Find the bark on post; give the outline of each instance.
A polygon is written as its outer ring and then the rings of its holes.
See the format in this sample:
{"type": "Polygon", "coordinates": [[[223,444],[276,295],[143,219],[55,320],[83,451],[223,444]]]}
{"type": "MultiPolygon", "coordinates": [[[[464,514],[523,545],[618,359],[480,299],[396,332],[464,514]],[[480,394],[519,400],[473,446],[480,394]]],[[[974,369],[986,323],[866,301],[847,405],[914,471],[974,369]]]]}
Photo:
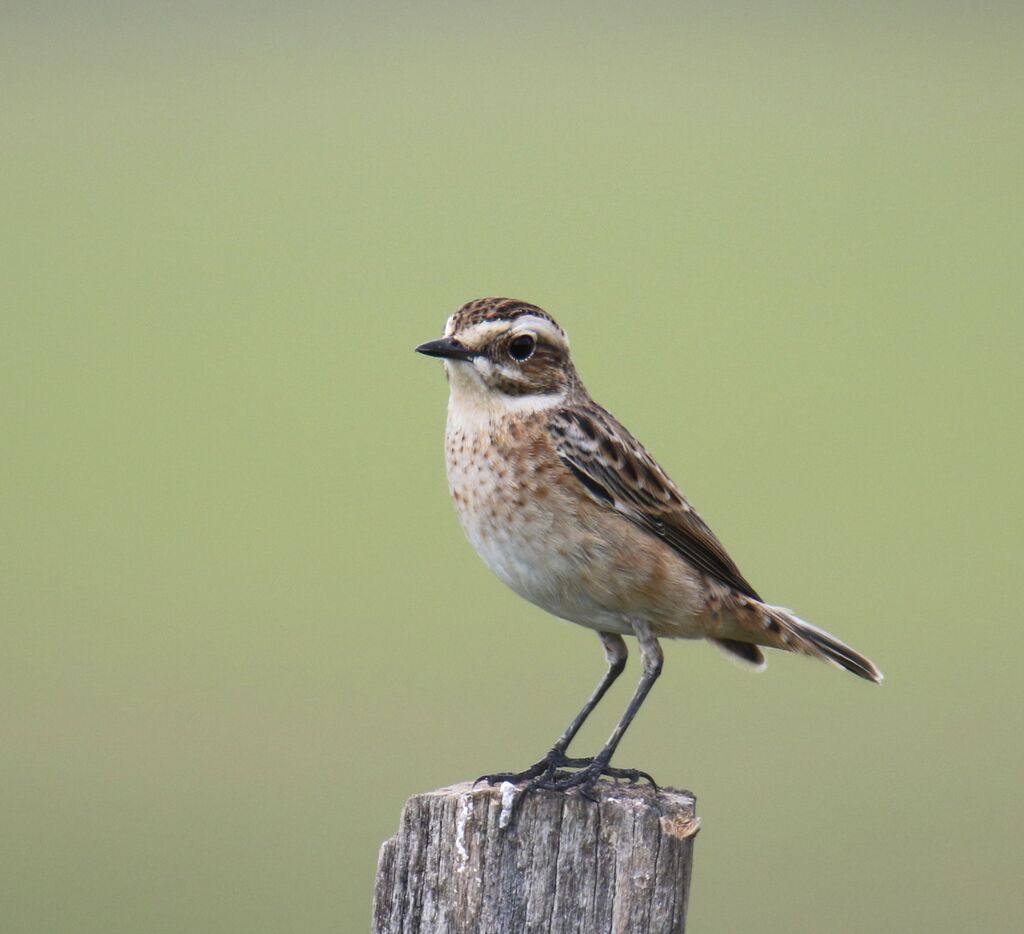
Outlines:
{"type": "Polygon", "coordinates": [[[398,834],[383,844],[378,864],[373,911],[373,934],[556,934],[602,932],[617,934],[673,934],[684,931],[691,873],[693,842],[699,826],[690,792],[621,785],[602,780],[596,790],[597,804],[576,793],[541,791],[527,795],[509,825],[509,809],[514,792],[512,785],[495,788],[462,784],[411,797],[403,809],[398,834]]]}

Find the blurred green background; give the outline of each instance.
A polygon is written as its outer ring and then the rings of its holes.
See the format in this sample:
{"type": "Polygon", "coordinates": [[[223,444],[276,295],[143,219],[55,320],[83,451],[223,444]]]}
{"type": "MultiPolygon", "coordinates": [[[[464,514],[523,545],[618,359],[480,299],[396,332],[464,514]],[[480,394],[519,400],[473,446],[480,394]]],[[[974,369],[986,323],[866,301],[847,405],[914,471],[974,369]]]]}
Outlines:
{"type": "MultiPolygon", "coordinates": [[[[698,794],[701,818],[690,920],[694,932],[1021,930],[1022,546],[1024,20],[1017,4],[737,4],[258,4],[5,4],[1,34],[0,550],[0,898],[5,932],[319,932],[367,930],[376,853],[409,794],[536,760],[583,700],[604,667],[598,640],[505,592],[465,544],[447,498],[441,450],[446,390],[440,366],[412,354],[464,300],[495,293],[541,303],[566,326],[588,388],[640,436],[688,493],[759,591],[852,642],[887,673],[881,689],[805,659],[775,655],[766,674],[750,676],[701,643],[668,644],[666,672],[617,757],[698,794]]],[[[602,743],[634,684],[636,660],[576,747],[602,743]]]]}

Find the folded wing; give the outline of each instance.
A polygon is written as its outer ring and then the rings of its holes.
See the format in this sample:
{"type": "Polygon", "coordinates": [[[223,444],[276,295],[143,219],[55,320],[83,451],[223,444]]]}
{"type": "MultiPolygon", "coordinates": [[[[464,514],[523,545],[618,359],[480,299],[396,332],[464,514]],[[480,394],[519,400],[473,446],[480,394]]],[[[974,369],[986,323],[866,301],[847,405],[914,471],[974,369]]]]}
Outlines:
{"type": "Polygon", "coordinates": [[[559,409],[548,425],[558,455],[595,501],[617,511],[641,528],[665,542],[695,567],[756,601],[761,599],[708,527],[692,508],[666,473],[636,439],[607,411],[595,405],[585,409],[573,408],[559,409]]]}

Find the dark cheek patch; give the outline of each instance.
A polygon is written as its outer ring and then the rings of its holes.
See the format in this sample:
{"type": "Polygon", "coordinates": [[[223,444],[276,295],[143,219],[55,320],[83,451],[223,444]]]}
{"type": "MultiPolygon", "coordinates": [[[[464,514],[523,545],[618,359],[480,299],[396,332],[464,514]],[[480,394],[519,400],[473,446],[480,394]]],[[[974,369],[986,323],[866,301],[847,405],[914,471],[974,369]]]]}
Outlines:
{"type": "Polygon", "coordinates": [[[506,395],[515,397],[527,395],[536,395],[553,393],[558,387],[558,381],[554,379],[546,380],[538,380],[531,378],[525,378],[521,380],[498,377],[493,385],[495,389],[506,395]]]}
{"type": "MultiPolygon", "coordinates": [[[[513,396],[552,394],[564,387],[570,377],[566,370],[566,364],[553,349],[539,343],[537,349],[529,360],[518,366],[518,376],[514,378],[504,376],[498,371],[493,376],[492,387],[506,395],[513,396]]],[[[496,355],[492,353],[492,359],[506,353],[506,348],[499,348],[496,355]]]]}

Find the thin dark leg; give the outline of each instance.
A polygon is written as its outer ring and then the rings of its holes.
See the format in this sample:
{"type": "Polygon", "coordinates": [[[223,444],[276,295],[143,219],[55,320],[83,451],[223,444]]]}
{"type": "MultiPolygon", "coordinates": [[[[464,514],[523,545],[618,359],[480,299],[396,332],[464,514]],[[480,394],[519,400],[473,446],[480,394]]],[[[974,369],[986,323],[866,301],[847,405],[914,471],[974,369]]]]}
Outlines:
{"type": "Polygon", "coordinates": [[[590,714],[625,668],[628,652],[625,642],[619,634],[599,632],[609,668],[585,704],[544,758],[521,773],[501,773],[484,776],[478,780],[494,784],[506,781],[516,783],[543,775],[553,775],[562,766],[588,765],[592,760],[569,760],[565,755],[568,746],[590,714]]]}
{"type": "Polygon", "coordinates": [[[630,770],[609,770],[610,760],[623,736],[662,671],[663,657],[659,643],[651,632],[649,624],[636,620],[633,625],[640,648],[642,660],[642,676],[622,718],[604,747],[593,760],[579,771],[567,774],[540,774],[532,780],[526,790],[541,788],[561,790],[576,787],[588,788],[594,784],[602,774],[641,775],[645,773],[634,773],[630,770]]]}
{"type": "Polygon", "coordinates": [[[624,670],[628,654],[626,645],[622,637],[617,634],[598,632],[609,666],[605,674],[586,703],[553,746],[553,750],[564,754],[569,744],[610,687],[624,670]]]}

